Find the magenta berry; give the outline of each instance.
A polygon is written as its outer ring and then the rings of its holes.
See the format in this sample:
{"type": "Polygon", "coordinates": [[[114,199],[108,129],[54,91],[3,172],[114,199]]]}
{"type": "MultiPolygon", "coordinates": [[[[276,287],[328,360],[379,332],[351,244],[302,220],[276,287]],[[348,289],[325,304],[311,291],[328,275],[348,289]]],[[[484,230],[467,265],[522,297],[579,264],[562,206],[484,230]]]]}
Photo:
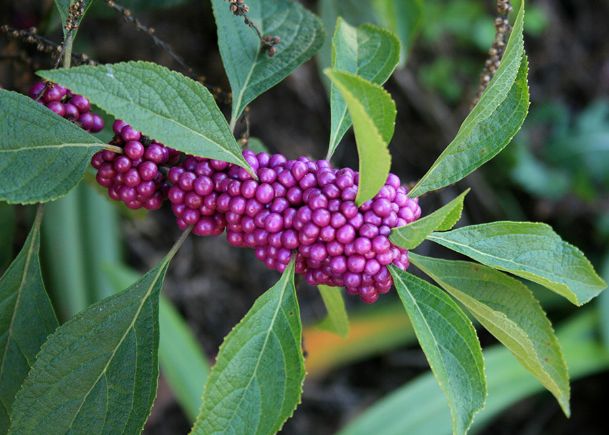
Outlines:
{"type": "Polygon", "coordinates": [[[95,133],[101,131],[104,127],[104,121],[100,116],[91,112],[91,106],[88,100],[81,95],[73,94],[65,88],[57,84],[46,84],[43,82],[36,82],[30,89],[29,94],[31,98],[37,99],[55,113],[69,120],[77,123],[85,130],[95,133]]]}
{"type": "MultiPolygon", "coordinates": [[[[113,199],[122,201],[131,209],[143,208],[151,210],[159,209],[162,205],[166,195],[163,189],[165,178],[160,166],[166,165],[173,154],[161,144],[153,141],[146,145],[139,141],[142,137],[141,133],[122,121],[116,120],[112,126],[116,134],[111,144],[122,148],[122,154],[115,153],[109,150],[98,151],[91,160],[92,166],[98,171],[96,178],[99,184],[107,188],[109,196],[113,199]],[[150,154],[154,159],[147,158],[150,154]],[[152,147],[153,153],[148,152],[152,147]]],[[[185,191],[175,186],[167,192],[173,204],[183,204],[185,197],[185,191]]],[[[186,219],[181,218],[181,224],[184,228],[197,222],[200,213],[187,213],[186,219]]],[[[179,168],[173,166],[170,176],[177,184],[184,174],[179,168]]],[[[182,187],[193,186],[183,182],[182,187]]],[[[198,204],[196,200],[190,204],[198,204]]]]}
{"type": "MultiPolygon", "coordinates": [[[[167,194],[180,227],[193,226],[193,232],[198,235],[216,235],[226,230],[227,239],[232,246],[255,248],[256,255],[268,268],[284,271],[291,258],[295,256],[297,273],[304,275],[307,282],[313,285],[322,284],[345,287],[349,294],[358,294],[364,302],[372,303],[391,288],[392,279],[387,267],[390,263],[405,270],[409,264],[407,251],[392,245],[388,238],[391,229],[419,219],[421,213],[417,200],[408,198],[406,188],[400,186],[399,179],[392,173],[377,196],[359,207],[354,202],[357,192],[358,174],[350,169],[333,170],[327,161],[312,161],[306,158],[289,161],[282,156],[244,151],[244,158],[256,172],[259,180],[255,180],[242,168],[223,162],[202,158],[188,157],[169,171],[168,179],[172,186],[167,194]]],[[[153,151],[147,151],[146,156],[153,157],[153,151]]]]}

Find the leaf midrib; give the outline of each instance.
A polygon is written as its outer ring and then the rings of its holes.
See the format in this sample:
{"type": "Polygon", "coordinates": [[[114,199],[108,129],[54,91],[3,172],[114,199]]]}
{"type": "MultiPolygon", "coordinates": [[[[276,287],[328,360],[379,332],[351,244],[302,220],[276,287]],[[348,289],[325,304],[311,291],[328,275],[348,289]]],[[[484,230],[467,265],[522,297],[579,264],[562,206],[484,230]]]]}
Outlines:
{"type": "Polygon", "coordinates": [[[257,376],[258,368],[262,359],[262,356],[266,347],[270,337],[273,333],[273,326],[280,311],[281,311],[287,287],[288,287],[290,280],[286,279],[282,286],[280,293],[281,293],[281,297],[273,314],[271,322],[269,324],[269,328],[265,332],[265,338],[257,358],[253,373],[245,387],[242,389],[242,393],[238,403],[237,403],[232,412],[228,421],[232,421],[245,397],[245,393],[248,389],[253,381],[257,376]]]}
{"type": "MultiPolygon", "coordinates": [[[[435,348],[437,353],[440,353],[440,346],[436,339],[435,335],[432,331],[416,300],[409,291],[402,293],[406,293],[408,297],[411,301],[414,307],[417,311],[427,330],[432,339],[432,342],[435,348]]],[[[454,400],[453,394],[449,392],[448,388],[444,383],[444,378],[441,382],[438,378],[438,382],[442,390],[449,396],[449,400],[452,404],[451,409],[451,420],[453,421],[453,425],[456,425],[456,416],[453,412],[453,405],[456,409],[456,404],[454,400]]],[[[443,377],[447,378],[447,373],[444,364],[440,355],[438,355],[441,364],[443,375],[443,377]]],[[[395,278],[397,278],[403,286],[407,289],[408,287],[400,276],[396,274],[395,278]]],[[[433,365],[430,360],[430,366],[434,366],[433,365]]]]}
{"type": "Polygon", "coordinates": [[[144,305],[148,300],[152,292],[152,290],[158,281],[159,277],[162,275],[167,264],[165,260],[159,267],[158,271],[149,287],[146,291],[131,322],[117,344],[114,348],[107,362],[94,382],[84,396],[71,421],[68,428],[72,428],[74,422],[88,397],[99,381],[106,373],[118,349],[124,341],[130,330],[134,327],[135,323],[139,316],[144,305]]]}
{"type": "MultiPolygon", "coordinates": [[[[116,93],[110,94],[115,98],[134,105],[144,112],[151,114],[168,122],[174,126],[181,128],[190,133],[195,137],[199,137],[219,148],[224,153],[236,158],[239,162],[243,163],[242,156],[235,154],[232,150],[225,148],[218,142],[184,124],[168,117],[165,115],[145,107],[135,101],[131,93],[115,75],[112,65],[106,65],[109,74],[105,74],[124,91],[124,97],[116,93]]],[[[133,78],[132,73],[125,71],[119,71],[118,74],[126,74],[128,77],[133,78]]],[[[170,86],[172,85],[165,80],[162,80],[170,86]]],[[[96,79],[95,74],[93,74],[93,78],[96,79]]],[[[158,75],[158,71],[154,71],[157,75],[158,75]]],[[[107,113],[111,113],[108,109],[107,113]]],[[[101,83],[104,88],[106,87],[101,83]]],[[[159,76],[162,79],[163,77],[159,76]]]]}
{"type": "Polygon", "coordinates": [[[39,150],[44,150],[51,149],[51,150],[67,148],[94,148],[96,147],[103,148],[104,144],[100,142],[93,143],[71,143],[51,144],[47,144],[39,146],[35,146],[15,148],[8,149],[0,148],[0,154],[7,154],[21,152],[39,150]]]}
{"type": "MultiPolygon", "coordinates": [[[[502,262],[513,264],[518,272],[525,273],[552,273],[551,271],[547,271],[539,268],[522,263],[519,263],[513,260],[499,257],[485,253],[474,248],[470,245],[463,244],[452,240],[450,240],[435,236],[432,234],[427,238],[438,243],[442,241],[449,244],[453,244],[466,250],[470,250],[486,258],[488,258],[502,262]],[[522,266],[529,268],[529,270],[522,270],[522,266]]],[[[577,294],[565,283],[551,279],[551,278],[542,276],[541,278],[554,284],[573,293],[578,304],[581,303],[577,294]]],[[[580,281],[575,281],[581,284],[588,285],[580,281]]],[[[505,266],[496,266],[500,268],[505,266]]]]}

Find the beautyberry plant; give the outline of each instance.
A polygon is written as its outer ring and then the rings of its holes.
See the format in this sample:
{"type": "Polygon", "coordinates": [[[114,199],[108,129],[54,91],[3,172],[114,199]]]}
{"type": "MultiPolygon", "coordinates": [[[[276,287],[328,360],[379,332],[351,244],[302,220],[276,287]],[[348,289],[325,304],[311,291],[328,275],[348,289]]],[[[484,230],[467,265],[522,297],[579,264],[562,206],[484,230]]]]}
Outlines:
{"type": "Polygon", "coordinates": [[[265,266],[282,274],[276,285],[261,295],[242,320],[225,339],[202,393],[202,404],[191,433],[271,434],[278,432],[299,404],[305,375],[296,275],[325,292],[345,292],[371,304],[394,286],[450,407],[454,434],[465,434],[485,401],[487,390],[481,346],[466,310],[511,351],[554,397],[569,416],[569,377],[561,350],[547,317],[525,282],[537,283],[581,306],[607,287],[583,254],[543,223],[495,222],[452,229],[460,219],[467,190],[439,209],[421,214],[420,196],[458,182],[498,154],[520,129],[528,111],[527,61],[523,40],[524,0],[513,17],[508,40],[510,3],[498,1],[502,17],[479,99],[454,138],[423,177],[411,186],[390,171],[391,157],[388,149],[394,130],[397,107],[383,85],[406,56],[414,35],[400,31],[401,40],[388,30],[367,23],[356,28],[339,16],[332,35],[314,14],[292,0],[212,0],[219,47],[232,92],[231,118],[227,121],[211,93],[201,83],[159,65],[138,61],[71,67],[73,40],[91,1],[56,1],[64,25],[63,68],[37,72],[43,80],[33,85],[28,96],[0,89],[0,199],[15,204],[39,204],[34,225],[22,250],[0,281],[0,333],[4,344],[0,352],[0,431],[14,434],[79,432],[138,433],[143,429],[155,397],[158,377],[159,299],[165,272],[187,236],[225,236],[231,246],[250,248],[265,266]],[[59,327],[45,290],[38,255],[43,204],[65,195],[91,170],[109,198],[133,209],[171,209],[182,235],[160,264],[123,292],[99,301],[59,327]],[[324,71],[331,107],[331,128],[326,159],[296,158],[243,148],[233,134],[248,105],[319,51],[326,37],[331,51],[331,62],[324,71]],[[349,128],[353,127],[359,159],[359,170],[334,167],[331,159],[349,128]],[[450,261],[410,253],[427,239],[476,261],[450,261]],[[91,110],[93,105],[114,120],[109,144],[93,135],[105,128],[102,118],[91,110]],[[411,263],[437,283],[439,287],[408,272],[411,263]]]}

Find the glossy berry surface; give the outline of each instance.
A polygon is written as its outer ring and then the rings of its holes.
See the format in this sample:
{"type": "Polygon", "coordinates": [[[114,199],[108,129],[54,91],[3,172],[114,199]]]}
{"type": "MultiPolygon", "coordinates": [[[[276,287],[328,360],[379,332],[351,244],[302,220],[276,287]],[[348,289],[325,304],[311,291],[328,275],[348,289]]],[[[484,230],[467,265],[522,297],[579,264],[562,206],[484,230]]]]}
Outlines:
{"type": "Polygon", "coordinates": [[[94,133],[101,131],[104,127],[104,121],[100,116],[91,112],[90,102],[84,97],[80,95],[74,94],[65,88],[59,85],[50,83],[46,84],[41,81],[36,83],[29,89],[29,96],[44,105],[58,115],[63,117],[78,124],[85,130],[94,133]]]}
{"type": "Polygon", "coordinates": [[[168,197],[180,228],[184,229],[192,225],[194,233],[201,236],[218,235],[226,231],[228,242],[235,246],[252,248],[259,259],[269,268],[283,272],[292,258],[296,255],[296,272],[303,275],[310,285],[322,284],[345,287],[348,293],[359,295],[364,302],[372,303],[392,287],[392,279],[387,267],[390,263],[404,270],[409,266],[408,251],[391,244],[389,237],[392,228],[405,225],[419,218],[421,214],[417,199],[410,199],[397,176],[390,174],[384,186],[374,198],[358,207],[355,202],[359,179],[358,173],[350,169],[335,169],[325,160],[314,161],[304,157],[291,161],[278,154],[255,153],[248,150],[243,155],[258,177],[257,181],[243,168],[225,162],[189,156],[168,171],[168,197]]]}
{"type": "Polygon", "coordinates": [[[154,141],[148,141],[137,131],[121,120],[116,120],[112,128],[116,134],[111,144],[122,148],[121,154],[108,150],[99,151],[92,157],[91,164],[97,171],[96,178],[98,183],[107,189],[110,198],[121,201],[132,209],[145,208],[149,210],[155,210],[161,207],[165,198],[165,178],[162,167],[175,160],[177,153],[161,144],[154,141]]]}

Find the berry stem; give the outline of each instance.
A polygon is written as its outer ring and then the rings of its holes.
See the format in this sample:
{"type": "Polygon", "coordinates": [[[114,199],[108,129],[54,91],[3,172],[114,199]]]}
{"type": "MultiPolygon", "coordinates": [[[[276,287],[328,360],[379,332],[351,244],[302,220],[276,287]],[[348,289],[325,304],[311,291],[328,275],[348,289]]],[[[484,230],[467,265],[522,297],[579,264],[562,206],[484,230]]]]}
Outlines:
{"type": "Polygon", "coordinates": [[[71,67],[71,63],[73,46],[73,34],[72,32],[68,32],[64,43],[63,58],[63,67],[65,68],[69,68],[71,67]]]}
{"type": "Polygon", "coordinates": [[[191,226],[184,230],[183,232],[179,238],[174,244],[166,256],[164,260],[164,262],[170,262],[173,258],[179,249],[180,249],[184,242],[190,234],[193,227],[191,226]]]}
{"type": "Polygon", "coordinates": [[[106,149],[115,153],[119,154],[123,154],[123,149],[120,147],[114,145],[106,144],[104,145],[104,149],[106,149]]]}

